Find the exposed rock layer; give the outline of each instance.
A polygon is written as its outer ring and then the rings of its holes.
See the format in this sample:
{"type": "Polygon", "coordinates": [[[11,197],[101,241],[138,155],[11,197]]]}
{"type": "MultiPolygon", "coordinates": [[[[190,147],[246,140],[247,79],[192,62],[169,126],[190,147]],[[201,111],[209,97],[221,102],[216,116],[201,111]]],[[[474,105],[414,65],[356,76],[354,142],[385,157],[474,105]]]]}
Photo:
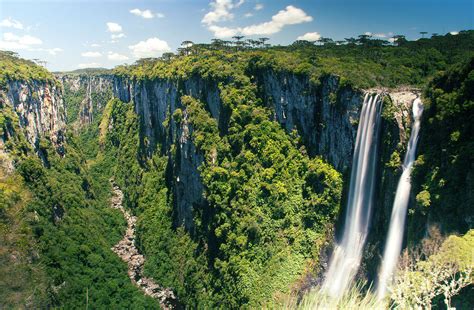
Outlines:
{"type": "Polygon", "coordinates": [[[20,81],[9,81],[5,91],[0,91],[0,95],[1,105],[8,105],[15,111],[19,119],[19,124],[22,129],[27,140],[36,150],[39,146],[40,139],[47,136],[56,145],[61,144],[64,139],[65,123],[65,112],[61,90],[56,85],[46,82],[32,80],[28,82],[20,81]]]}
{"type": "MultiPolygon", "coordinates": [[[[69,74],[56,74],[56,76],[61,82],[64,87],[66,95],[68,93],[81,94],[83,98],[79,105],[78,124],[82,126],[91,124],[95,118],[103,109],[106,103],[111,97],[114,77],[112,75],[104,74],[69,74]]],[[[69,114],[67,118],[71,118],[69,114]]]]}
{"type": "MultiPolygon", "coordinates": [[[[185,120],[178,126],[171,116],[178,108],[182,110],[181,95],[190,95],[202,101],[212,116],[221,124],[224,113],[217,82],[204,79],[195,75],[184,81],[165,79],[142,80],[138,81],[119,77],[114,80],[114,95],[125,102],[132,102],[140,119],[142,145],[150,155],[157,147],[161,145],[161,153],[169,155],[172,168],[172,188],[178,225],[184,224],[189,231],[193,226],[192,211],[194,207],[205,204],[203,197],[203,187],[198,167],[203,163],[203,157],[196,149],[191,139],[193,128],[185,120]],[[172,144],[176,144],[176,154],[170,152],[172,144]],[[164,124],[169,123],[169,128],[164,124]]],[[[258,88],[258,95],[266,106],[274,110],[274,119],[288,131],[297,130],[311,156],[320,155],[340,171],[346,173],[350,170],[360,110],[363,101],[364,91],[342,85],[338,77],[330,75],[322,79],[319,85],[314,85],[307,76],[284,72],[275,72],[270,69],[254,73],[254,80],[258,88]]],[[[390,121],[384,120],[383,131],[390,134],[389,141],[384,152],[390,152],[406,139],[406,128],[408,116],[405,111],[408,107],[402,106],[410,103],[408,99],[414,96],[412,90],[390,91],[372,88],[371,92],[383,92],[391,98],[396,108],[390,121]]],[[[389,216],[396,181],[384,183],[392,188],[379,190],[387,193],[382,207],[389,216]]],[[[382,162],[379,169],[384,170],[386,165],[382,162]]],[[[378,175],[384,175],[382,170],[378,175]]]]}

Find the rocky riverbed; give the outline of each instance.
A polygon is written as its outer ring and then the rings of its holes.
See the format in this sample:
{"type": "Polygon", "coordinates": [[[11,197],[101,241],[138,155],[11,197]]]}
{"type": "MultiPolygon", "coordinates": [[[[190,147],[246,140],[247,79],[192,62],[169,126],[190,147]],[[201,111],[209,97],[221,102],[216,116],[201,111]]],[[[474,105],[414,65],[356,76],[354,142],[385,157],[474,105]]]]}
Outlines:
{"type": "Polygon", "coordinates": [[[141,255],[135,245],[135,229],[137,218],[129,213],[122,205],[123,198],[123,194],[119,187],[112,181],[113,191],[113,195],[111,199],[111,207],[120,210],[127,222],[127,228],[124,237],[112,249],[120,258],[128,264],[128,275],[133,283],[143,291],[145,295],[147,295],[159,301],[160,304],[163,309],[174,309],[178,308],[177,304],[177,300],[172,290],[168,288],[165,288],[155,283],[153,279],[144,276],[143,272],[145,257],[141,255]]]}

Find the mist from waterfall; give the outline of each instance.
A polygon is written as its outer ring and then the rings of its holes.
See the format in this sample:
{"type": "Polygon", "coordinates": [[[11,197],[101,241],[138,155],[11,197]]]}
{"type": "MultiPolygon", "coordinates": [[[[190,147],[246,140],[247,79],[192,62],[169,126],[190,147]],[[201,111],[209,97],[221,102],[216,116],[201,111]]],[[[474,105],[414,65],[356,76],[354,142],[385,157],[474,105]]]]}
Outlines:
{"type": "Polygon", "coordinates": [[[337,244],[332,254],[328,270],[322,287],[323,291],[336,298],[342,296],[354,278],[360,264],[363,247],[367,237],[372,206],[372,200],[374,189],[377,154],[381,117],[381,101],[378,95],[372,95],[366,94],[360,115],[352,166],[346,214],[343,229],[342,241],[337,244]]]}
{"type": "Polygon", "coordinates": [[[421,101],[418,97],[413,103],[412,111],[413,113],[414,125],[412,126],[411,133],[403,165],[403,171],[398,184],[392,211],[388,235],[385,247],[382,264],[379,275],[377,290],[378,299],[382,299],[385,295],[392,276],[395,270],[401,250],[404,231],[405,221],[410,194],[411,186],[411,181],[410,176],[413,164],[415,160],[416,150],[419,135],[420,125],[420,121],[423,110],[423,106],[421,101]]]}

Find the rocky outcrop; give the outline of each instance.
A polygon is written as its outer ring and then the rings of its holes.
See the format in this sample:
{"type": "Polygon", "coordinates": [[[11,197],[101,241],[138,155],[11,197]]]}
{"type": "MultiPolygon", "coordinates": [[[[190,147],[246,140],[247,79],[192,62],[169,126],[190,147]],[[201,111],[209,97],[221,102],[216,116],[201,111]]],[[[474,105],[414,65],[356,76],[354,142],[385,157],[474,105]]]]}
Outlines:
{"type": "MultiPolygon", "coordinates": [[[[99,119],[101,113],[107,102],[112,96],[112,91],[114,78],[112,75],[104,74],[73,74],[62,73],[56,74],[56,78],[61,81],[64,89],[65,96],[70,102],[66,102],[66,104],[78,104],[78,110],[77,121],[80,126],[90,125],[96,118],[99,119]],[[70,97],[80,95],[80,101],[76,102],[70,97]]],[[[68,114],[69,122],[71,121],[72,116],[68,114]]]]}
{"type": "Polygon", "coordinates": [[[172,187],[174,195],[176,226],[184,225],[190,231],[193,227],[193,209],[206,203],[203,197],[203,187],[200,175],[198,170],[204,159],[203,155],[197,151],[190,137],[193,131],[192,125],[187,123],[186,112],[184,110],[184,120],[178,126],[171,116],[178,109],[185,110],[181,102],[181,96],[190,95],[204,102],[213,117],[219,120],[222,113],[222,107],[217,83],[203,79],[198,76],[194,76],[187,80],[181,81],[161,79],[138,81],[131,81],[117,77],[114,82],[114,95],[124,102],[133,102],[136,113],[140,116],[141,136],[141,143],[150,156],[157,146],[161,146],[160,153],[168,155],[172,169],[172,187]],[[169,123],[169,127],[164,124],[169,123]],[[172,150],[172,145],[176,146],[172,150]]]}
{"type": "Polygon", "coordinates": [[[113,188],[113,195],[111,199],[111,207],[120,210],[127,222],[127,228],[124,236],[122,240],[111,249],[128,265],[128,275],[132,282],[143,291],[145,295],[149,296],[157,300],[163,309],[172,309],[176,308],[177,302],[175,295],[171,289],[160,286],[152,279],[144,276],[143,272],[145,257],[141,255],[135,245],[135,228],[137,220],[135,216],[129,214],[122,205],[123,194],[119,187],[112,182],[113,188]]]}
{"type": "Polygon", "coordinates": [[[310,82],[309,76],[283,72],[276,72],[268,70],[256,74],[256,81],[265,104],[274,109],[274,118],[289,132],[295,129],[299,132],[311,156],[320,155],[333,165],[337,169],[341,171],[347,170],[351,163],[356,134],[359,111],[363,102],[363,92],[349,87],[341,87],[339,78],[335,76],[327,76],[321,80],[321,84],[317,86],[310,82]]]}
{"type": "MultiPolygon", "coordinates": [[[[360,90],[341,84],[341,80],[336,76],[329,75],[322,78],[318,84],[312,83],[309,76],[269,70],[251,73],[258,88],[258,95],[267,107],[273,108],[275,121],[279,122],[287,131],[297,130],[311,156],[320,155],[348,177],[351,165],[360,111],[365,91],[383,93],[391,105],[383,108],[384,112],[381,153],[378,176],[383,179],[378,185],[378,192],[382,201],[378,207],[381,211],[376,216],[389,215],[396,185],[397,175],[392,172],[387,172],[386,164],[394,150],[406,144],[406,129],[409,124],[409,105],[414,97],[413,90],[405,89],[394,90],[380,89],[360,90]]],[[[205,103],[208,111],[219,122],[223,116],[223,111],[218,84],[195,75],[186,80],[157,79],[136,81],[118,77],[114,81],[114,95],[125,102],[132,102],[140,119],[142,145],[150,154],[160,145],[162,154],[168,154],[172,169],[172,190],[174,195],[175,211],[178,225],[184,224],[187,229],[193,229],[192,209],[206,203],[203,197],[203,187],[198,169],[203,161],[203,156],[196,149],[191,139],[193,128],[186,120],[186,111],[183,111],[183,120],[178,126],[171,116],[178,109],[184,109],[180,101],[182,95],[190,95],[205,103]]]]}
{"type": "Polygon", "coordinates": [[[0,91],[0,106],[10,106],[18,116],[19,121],[19,125],[22,129],[28,142],[36,149],[38,149],[41,137],[46,137],[52,141],[57,147],[64,141],[65,123],[65,111],[62,96],[61,89],[54,84],[49,82],[31,80],[27,82],[23,81],[9,81],[5,91],[0,91]]]}

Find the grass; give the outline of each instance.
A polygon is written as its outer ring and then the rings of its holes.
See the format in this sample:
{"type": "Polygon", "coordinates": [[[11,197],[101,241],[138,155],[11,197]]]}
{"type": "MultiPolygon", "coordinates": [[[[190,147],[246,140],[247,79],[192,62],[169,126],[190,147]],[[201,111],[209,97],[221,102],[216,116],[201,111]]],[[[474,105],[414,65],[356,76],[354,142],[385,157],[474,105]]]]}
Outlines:
{"type": "Polygon", "coordinates": [[[319,286],[304,295],[301,299],[294,295],[287,298],[282,304],[278,305],[269,306],[268,309],[297,309],[302,310],[311,309],[338,310],[342,309],[353,310],[359,309],[372,310],[390,309],[390,308],[386,300],[378,301],[376,295],[369,291],[363,289],[363,283],[358,283],[345,293],[341,298],[337,299],[330,296],[323,292],[319,286]]]}

